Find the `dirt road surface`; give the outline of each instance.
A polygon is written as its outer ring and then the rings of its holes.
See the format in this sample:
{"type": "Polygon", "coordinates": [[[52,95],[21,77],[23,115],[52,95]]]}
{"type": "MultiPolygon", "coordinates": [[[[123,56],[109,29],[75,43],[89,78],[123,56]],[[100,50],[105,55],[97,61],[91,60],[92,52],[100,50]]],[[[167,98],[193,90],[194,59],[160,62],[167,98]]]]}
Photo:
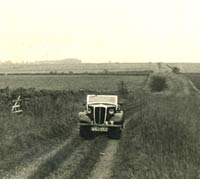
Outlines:
{"type": "Polygon", "coordinates": [[[45,178],[52,179],[61,179],[70,178],[72,174],[77,168],[77,167],[81,161],[82,160],[83,160],[85,155],[88,151],[88,149],[90,146],[90,141],[84,141],[80,146],[73,151],[69,158],[64,161],[59,168],[59,169],[54,172],[50,174],[51,175],[45,178]]]}
{"type": "Polygon", "coordinates": [[[33,161],[31,163],[27,163],[27,166],[23,165],[24,166],[18,166],[13,173],[14,174],[8,174],[1,179],[26,179],[38,170],[42,165],[48,161],[48,159],[52,158],[54,156],[61,150],[65,147],[69,145],[77,137],[78,131],[77,129],[76,129],[69,139],[68,139],[64,142],[58,146],[57,146],[51,151],[50,152],[43,155],[38,158],[37,158],[33,161]]]}
{"type": "Polygon", "coordinates": [[[112,175],[112,166],[115,154],[117,150],[118,144],[119,146],[119,141],[115,140],[110,140],[107,145],[106,149],[104,151],[101,155],[99,162],[95,165],[93,170],[91,172],[89,177],[87,178],[92,179],[110,179],[112,175]]]}

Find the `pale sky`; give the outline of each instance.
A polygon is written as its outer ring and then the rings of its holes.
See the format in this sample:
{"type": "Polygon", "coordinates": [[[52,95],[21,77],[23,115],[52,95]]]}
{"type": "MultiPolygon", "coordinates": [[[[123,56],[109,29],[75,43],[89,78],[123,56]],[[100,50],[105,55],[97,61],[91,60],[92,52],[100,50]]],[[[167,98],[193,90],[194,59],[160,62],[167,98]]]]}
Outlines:
{"type": "Polygon", "coordinates": [[[200,62],[200,0],[5,0],[0,2],[0,60],[24,61],[53,60],[67,58],[78,58],[85,62],[106,62],[110,61],[115,62],[158,62],[200,62]]]}

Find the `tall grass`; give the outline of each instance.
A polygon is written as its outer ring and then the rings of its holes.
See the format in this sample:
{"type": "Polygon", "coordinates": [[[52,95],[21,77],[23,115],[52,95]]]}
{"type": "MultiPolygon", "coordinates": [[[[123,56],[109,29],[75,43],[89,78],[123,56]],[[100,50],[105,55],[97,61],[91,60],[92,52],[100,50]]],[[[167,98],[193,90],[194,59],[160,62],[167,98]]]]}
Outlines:
{"type": "Polygon", "coordinates": [[[200,74],[199,73],[197,74],[187,74],[186,76],[190,79],[191,79],[195,86],[199,89],[200,89],[200,74]]]}
{"type": "Polygon", "coordinates": [[[12,168],[12,166],[17,165],[20,160],[27,159],[49,147],[55,143],[55,144],[60,142],[70,135],[77,123],[77,111],[80,111],[82,107],[82,102],[85,97],[84,93],[81,92],[65,91],[35,90],[36,89],[22,89],[22,88],[12,91],[7,88],[1,91],[1,97],[2,105],[1,103],[0,124],[0,141],[1,145],[0,150],[0,169],[5,170],[12,168]],[[22,102],[21,106],[23,110],[22,115],[11,114],[12,99],[16,99],[18,95],[22,95],[22,102]]]}
{"type": "Polygon", "coordinates": [[[199,107],[200,103],[195,96],[180,98],[172,96],[167,98],[165,97],[150,97],[146,101],[146,106],[140,109],[135,116],[129,123],[120,143],[120,147],[118,151],[119,158],[116,160],[114,168],[114,174],[113,178],[158,179],[158,178],[171,179],[183,178],[184,179],[195,179],[200,178],[200,123],[199,118],[200,114],[199,107]]]}
{"type": "Polygon", "coordinates": [[[162,91],[167,88],[166,79],[166,77],[162,76],[152,76],[152,80],[150,84],[151,90],[151,91],[155,92],[159,92],[162,91]]]}
{"type": "MultiPolygon", "coordinates": [[[[77,116],[78,112],[83,110],[84,106],[81,104],[86,98],[86,93],[97,94],[101,94],[102,88],[96,87],[96,89],[93,88],[96,81],[96,75],[95,78],[91,76],[89,81],[87,76],[85,77],[87,80],[85,80],[81,77],[77,79],[78,82],[72,80],[70,83],[73,86],[63,84],[68,90],[68,91],[59,89],[61,88],[56,85],[60,82],[49,85],[51,88],[61,90],[56,90],[39,89],[46,85],[46,78],[45,79],[34,78],[36,83],[33,83],[33,79],[24,76],[25,81],[16,80],[19,82],[19,86],[23,86],[26,88],[19,88],[15,89],[12,85],[10,88],[0,89],[0,105],[1,109],[0,116],[0,171],[10,170],[15,166],[16,166],[22,161],[31,159],[36,155],[38,156],[50,149],[54,145],[59,143],[71,134],[72,131],[77,124],[77,116]],[[17,98],[20,94],[22,98],[22,102],[21,104],[23,111],[22,115],[11,114],[12,100],[17,98]],[[75,90],[70,90],[71,87],[75,86],[81,82],[88,88],[78,91],[79,87],[75,90]],[[39,84],[39,87],[36,85],[36,88],[28,88],[29,84],[39,84]],[[93,92],[86,89],[93,89],[93,92]],[[93,86],[88,86],[88,83],[93,86]]],[[[101,75],[101,80],[98,85],[106,87],[107,91],[102,94],[117,94],[117,81],[111,79],[115,78],[111,76],[109,80],[105,81],[106,75],[103,79],[101,75]],[[106,83],[101,83],[102,79],[106,83]],[[109,84],[113,87],[110,89],[109,84]],[[110,81],[114,81],[111,84],[110,81]]],[[[126,80],[135,80],[138,88],[145,82],[145,77],[131,77],[126,80]]],[[[57,81],[58,79],[62,81],[60,78],[53,79],[57,81]]],[[[121,81],[121,77],[117,79],[121,81]]],[[[13,79],[10,79],[12,84],[13,79]]],[[[130,89],[135,89],[130,86],[130,89]]],[[[124,80],[127,77],[123,77],[124,80]]],[[[120,97],[124,99],[124,96],[120,97]]],[[[0,179],[1,177],[1,171],[0,173],[0,179]]]]}

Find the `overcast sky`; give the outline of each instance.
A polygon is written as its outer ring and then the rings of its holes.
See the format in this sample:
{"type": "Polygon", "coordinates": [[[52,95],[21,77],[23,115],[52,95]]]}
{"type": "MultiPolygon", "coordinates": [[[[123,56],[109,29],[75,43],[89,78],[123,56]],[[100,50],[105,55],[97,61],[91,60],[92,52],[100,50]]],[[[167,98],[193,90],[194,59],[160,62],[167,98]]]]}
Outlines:
{"type": "Polygon", "coordinates": [[[200,0],[6,0],[0,2],[0,60],[24,61],[51,60],[67,58],[78,58],[85,62],[148,62],[150,61],[155,62],[200,62],[200,0]]]}

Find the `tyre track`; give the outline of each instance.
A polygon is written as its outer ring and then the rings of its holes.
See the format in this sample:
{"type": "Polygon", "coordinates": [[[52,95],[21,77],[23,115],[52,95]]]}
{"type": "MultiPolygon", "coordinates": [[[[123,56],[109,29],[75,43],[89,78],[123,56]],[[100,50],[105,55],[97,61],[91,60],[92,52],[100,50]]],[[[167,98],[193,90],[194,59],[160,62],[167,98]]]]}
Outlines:
{"type": "MultiPolygon", "coordinates": [[[[76,129],[75,129],[71,136],[61,144],[54,149],[48,153],[45,154],[40,157],[35,159],[35,160],[30,163],[29,163],[27,167],[21,166],[20,166],[14,170],[13,174],[8,174],[5,176],[1,178],[3,179],[25,179],[29,178],[39,171],[41,167],[46,165],[48,161],[55,157],[55,156],[65,148],[71,144],[77,138],[78,134],[78,130],[76,129]]],[[[77,141],[77,146],[79,142],[80,144],[80,141],[77,141]]]]}
{"type": "MultiPolygon", "coordinates": [[[[107,179],[112,177],[112,170],[116,152],[119,144],[119,140],[111,140],[107,139],[107,136],[103,135],[98,135],[95,139],[91,140],[85,140],[79,137],[77,128],[73,133],[71,137],[58,147],[49,153],[46,154],[36,160],[26,167],[22,169],[17,171],[14,175],[3,178],[6,179],[45,179],[43,178],[50,179],[65,179],[88,178],[92,179],[93,178],[102,178],[107,179]]],[[[129,118],[128,118],[125,122],[125,127],[130,120],[129,118]]]]}
{"type": "Polygon", "coordinates": [[[101,135],[97,136],[95,139],[89,140],[85,140],[79,137],[77,128],[73,135],[62,144],[58,147],[52,151],[35,160],[30,164],[26,167],[15,171],[13,175],[6,176],[2,179],[45,179],[43,178],[50,179],[65,179],[65,178],[69,179],[82,178],[87,178],[93,167],[97,162],[108,141],[107,136],[101,135]]]}
{"type": "Polygon", "coordinates": [[[170,74],[172,73],[166,75],[166,76],[168,79],[168,85],[170,94],[172,94],[180,97],[185,96],[191,95],[190,94],[190,86],[188,82],[182,75],[180,75],[170,74]]]}
{"type": "Polygon", "coordinates": [[[189,78],[188,81],[192,89],[199,94],[200,94],[200,91],[189,78]]]}
{"type": "Polygon", "coordinates": [[[69,158],[73,152],[75,150],[80,147],[83,142],[83,140],[77,135],[71,139],[69,143],[63,147],[53,156],[49,158],[43,163],[38,168],[33,174],[28,177],[28,179],[43,179],[47,177],[53,172],[57,170],[58,170],[59,167],[62,166],[63,162],[69,158]]]}
{"type": "Polygon", "coordinates": [[[89,141],[84,141],[80,146],[73,151],[69,158],[62,163],[62,164],[58,169],[58,170],[52,173],[51,173],[49,177],[46,177],[46,179],[61,179],[70,178],[72,174],[73,174],[80,162],[80,161],[84,159],[84,157],[88,151],[88,149],[90,146],[91,142],[89,141]]]}
{"type": "Polygon", "coordinates": [[[69,179],[86,178],[97,161],[99,159],[101,151],[104,149],[107,143],[107,139],[103,136],[99,136],[92,140],[86,140],[78,147],[71,153],[70,157],[66,159],[58,169],[52,173],[47,177],[44,179],[69,179]]]}
{"type": "MultiPolygon", "coordinates": [[[[116,155],[120,140],[112,140],[110,139],[107,144],[103,152],[101,158],[100,156],[99,160],[94,166],[88,177],[88,179],[108,179],[112,178],[113,174],[113,170],[114,162],[116,158],[116,155]]],[[[136,113],[131,117],[127,118],[124,123],[124,131],[130,120],[132,120],[137,113],[136,113]]]]}
{"type": "Polygon", "coordinates": [[[94,167],[94,168],[91,172],[89,177],[87,178],[90,179],[110,179],[112,175],[112,170],[113,162],[115,155],[116,154],[119,143],[119,141],[115,140],[110,140],[107,145],[103,153],[103,156],[101,156],[99,161],[98,161],[94,167]]]}

